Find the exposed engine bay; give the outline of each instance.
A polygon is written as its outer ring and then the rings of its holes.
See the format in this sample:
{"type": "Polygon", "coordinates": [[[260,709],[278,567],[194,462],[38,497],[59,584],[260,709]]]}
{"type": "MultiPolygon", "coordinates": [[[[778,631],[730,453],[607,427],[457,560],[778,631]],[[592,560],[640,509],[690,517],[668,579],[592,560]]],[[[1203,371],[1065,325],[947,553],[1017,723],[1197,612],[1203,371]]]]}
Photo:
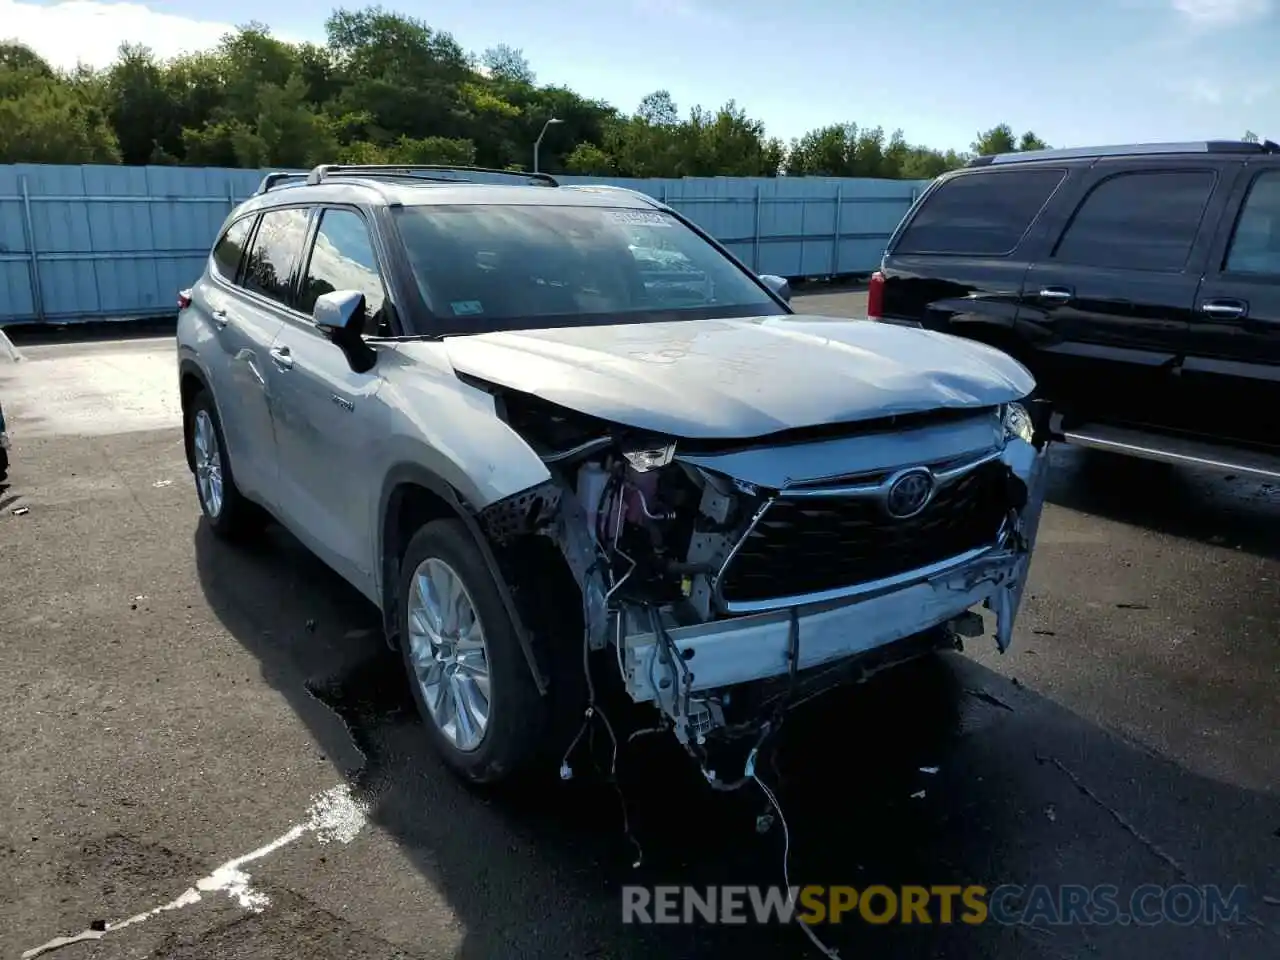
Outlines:
{"type": "Polygon", "coordinates": [[[652,702],[680,742],[697,755],[710,737],[749,735],[771,722],[779,708],[876,670],[986,632],[978,607],[992,611],[999,650],[1008,646],[1028,567],[1042,502],[1047,420],[1018,405],[940,412],[800,431],[748,441],[694,441],[649,435],[581,415],[525,394],[499,393],[499,414],[544,459],[552,478],[484,510],[479,519],[490,540],[500,545],[519,537],[544,536],[554,542],[581,590],[585,646],[594,652],[612,647],[626,691],[637,702],[652,702]]]}

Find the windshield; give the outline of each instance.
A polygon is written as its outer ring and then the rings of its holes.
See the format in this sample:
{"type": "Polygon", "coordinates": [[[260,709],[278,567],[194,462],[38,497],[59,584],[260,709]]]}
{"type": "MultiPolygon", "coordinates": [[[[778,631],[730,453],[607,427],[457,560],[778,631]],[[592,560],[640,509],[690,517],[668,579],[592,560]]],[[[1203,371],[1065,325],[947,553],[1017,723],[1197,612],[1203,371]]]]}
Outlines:
{"type": "Polygon", "coordinates": [[[557,326],[773,315],[787,312],[735,264],[671,214],[656,210],[592,206],[488,205],[465,204],[400,207],[396,212],[400,232],[419,291],[432,317],[432,333],[451,334],[557,326]]]}

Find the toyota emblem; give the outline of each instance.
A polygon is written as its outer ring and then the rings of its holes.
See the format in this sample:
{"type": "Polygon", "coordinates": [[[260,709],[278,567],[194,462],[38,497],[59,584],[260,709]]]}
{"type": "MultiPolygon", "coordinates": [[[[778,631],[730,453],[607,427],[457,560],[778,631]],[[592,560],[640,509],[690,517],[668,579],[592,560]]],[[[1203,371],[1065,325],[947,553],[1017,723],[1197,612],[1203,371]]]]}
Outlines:
{"type": "Polygon", "coordinates": [[[891,483],[885,498],[885,510],[894,519],[906,519],[917,515],[928,505],[934,490],[934,478],[927,469],[921,468],[904,473],[891,483]]]}

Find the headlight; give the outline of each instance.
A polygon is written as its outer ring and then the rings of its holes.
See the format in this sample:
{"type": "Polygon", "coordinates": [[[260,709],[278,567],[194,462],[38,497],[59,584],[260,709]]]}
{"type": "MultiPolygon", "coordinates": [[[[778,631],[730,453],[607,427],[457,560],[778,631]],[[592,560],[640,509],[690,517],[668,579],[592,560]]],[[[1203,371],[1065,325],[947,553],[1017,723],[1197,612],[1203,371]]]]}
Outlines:
{"type": "Polygon", "coordinates": [[[1031,416],[1025,407],[1019,403],[1009,403],[1004,406],[1002,412],[1003,425],[1006,437],[1012,438],[1016,437],[1028,443],[1033,443],[1035,430],[1031,416]]]}

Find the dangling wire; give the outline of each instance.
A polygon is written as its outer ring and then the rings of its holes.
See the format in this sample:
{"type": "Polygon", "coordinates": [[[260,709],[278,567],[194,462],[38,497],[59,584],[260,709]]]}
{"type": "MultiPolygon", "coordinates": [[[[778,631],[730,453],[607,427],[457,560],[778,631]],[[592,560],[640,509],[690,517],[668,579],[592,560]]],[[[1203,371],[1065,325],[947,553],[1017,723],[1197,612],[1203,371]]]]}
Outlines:
{"type": "MultiPolygon", "coordinates": [[[[756,752],[754,749],[748,758],[744,779],[752,779],[764,794],[772,807],[783,830],[784,845],[782,869],[785,888],[788,893],[788,905],[794,904],[794,895],[790,880],[789,866],[790,852],[790,835],[788,823],[773,790],[760,778],[755,769],[756,752]]],[[[810,925],[801,921],[799,926],[806,936],[821,953],[830,960],[843,960],[836,949],[825,944],[812,930],[810,925]]]]}

